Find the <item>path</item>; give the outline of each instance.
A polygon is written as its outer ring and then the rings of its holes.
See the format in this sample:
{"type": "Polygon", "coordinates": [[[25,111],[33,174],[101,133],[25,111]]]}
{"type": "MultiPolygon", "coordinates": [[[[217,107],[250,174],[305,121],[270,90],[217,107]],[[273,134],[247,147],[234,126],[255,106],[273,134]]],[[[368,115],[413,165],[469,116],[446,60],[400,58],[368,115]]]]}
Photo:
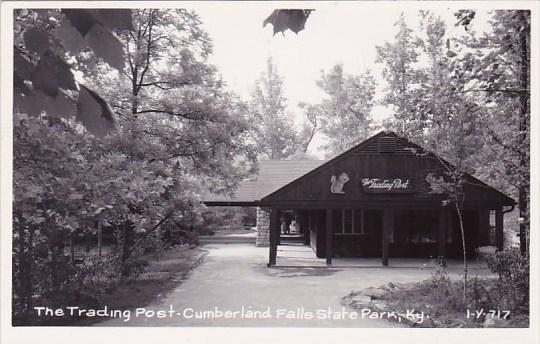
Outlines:
{"type": "MultiPolygon", "coordinates": [[[[349,319],[350,313],[345,315],[345,319],[324,319],[329,314],[335,317],[342,316],[341,310],[353,311],[349,308],[341,308],[340,299],[351,291],[393,282],[414,282],[429,277],[434,270],[406,267],[382,268],[352,268],[348,267],[327,269],[318,267],[307,268],[299,267],[266,268],[268,249],[245,244],[210,244],[204,246],[209,252],[203,264],[195,269],[189,278],[163,298],[145,308],[150,311],[167,311],[172,307],[172,316],[159,319],[154,317],[136,316],[132,312],[130,320],[126,322],[122,319],[115,319],[97,324],[97,326],[233,326],[244,327],[248,326],[303,327],[395,327],[399,324],[377,319],[349,319]],[[215,311],[217,306],[218,311],[226,311],[237,312],[234,319],[213,318],[201,319],[189,318],[197,311],[215,311]],[[270,313],[271,318],[257,319],[249,318],[249,310],[257,310],[260,317],[270,313]],[[311,311],[313,319],[308,319],[311,311]],[[287,313],[293,318],[286,318],[287,313]],[[242,306],[245,310],[242,317],[242,306]]],[[[280,250],[286,250],[290,248],[280,246],[280,250]]]]}

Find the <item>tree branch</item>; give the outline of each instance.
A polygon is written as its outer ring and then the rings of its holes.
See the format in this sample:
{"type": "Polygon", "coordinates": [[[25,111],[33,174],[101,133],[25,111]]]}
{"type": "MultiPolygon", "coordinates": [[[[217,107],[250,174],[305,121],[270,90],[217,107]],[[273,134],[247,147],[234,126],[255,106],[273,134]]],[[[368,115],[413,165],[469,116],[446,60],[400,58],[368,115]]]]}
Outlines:
{"type": "Polygon", "coordinates": [[[139,84],[139,87],[152,86],[156,87],[163,90],[169,90],[180,87],[194,84],[193,82],[165,81],[155,81],[151,82],[148,82],[139,84]],[[162,85],[172,85],[168,87],[162,85]]]}
{"type": "Polygon", "coordinates": [[[197,121],[201,121],[213,123],[217,123],[217,121],[209,119],[210,118],[205,118],[203,113],[199,112],[181,113],[168,110],[160,109],[144,109],[146,110],[141,110],[136,112],[135,114],[155,113],[168,114],[168,115],[181,117],[190,120],[197,121]],[[195,117],[190,115],[198,115],[201,117],[195,117]]]}
{"type": "Polygon", "coordinates": [[[145,66],[140,75],[140,77],[138,83],[137,89],[140,90],[142,86],[140,85],[143,83],[144,77],[148,70],[150,65],[150,58],[152,47],[152,32],[154,21],[154,16],[152,11],[149,18],[148,29],[148,39],[146,49],[146,62],[145,66]]]}
{"type": "Polygon", "coordinates": [[[156,230],[166,221],[174,214],[174,211],[170,211],[165,217],[156,224],[153,228],[148,231],[132,245],[129,251],[128,251],[124,257],[127,260],[131,255],[135,248],[143,242],[149,235],[150,234],[156,230]]]}

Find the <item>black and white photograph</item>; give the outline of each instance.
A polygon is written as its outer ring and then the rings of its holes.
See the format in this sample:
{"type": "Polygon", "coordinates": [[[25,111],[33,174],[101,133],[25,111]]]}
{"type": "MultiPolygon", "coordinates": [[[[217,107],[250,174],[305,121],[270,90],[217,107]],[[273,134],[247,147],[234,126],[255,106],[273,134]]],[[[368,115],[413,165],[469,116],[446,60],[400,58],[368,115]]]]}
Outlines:
{"type": "Polygon", "coordinates": [[[150,341],[192,343],[325,343],[332,342],[470,343],[474,341],[536,343],[540,341],[538,283],[538,123],[539,1],[323,1],[319,2],[253,1],[151,2],[105,1],[3,1],[2,5],[1,142],[1,343],[146,343],[150,341]]]}

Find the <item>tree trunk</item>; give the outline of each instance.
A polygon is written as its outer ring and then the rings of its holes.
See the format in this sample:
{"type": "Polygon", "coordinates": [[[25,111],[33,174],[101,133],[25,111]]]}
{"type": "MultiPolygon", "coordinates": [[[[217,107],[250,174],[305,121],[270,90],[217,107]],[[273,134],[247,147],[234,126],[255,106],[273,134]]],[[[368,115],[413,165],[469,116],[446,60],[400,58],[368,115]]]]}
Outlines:
{"type": "Polygon", "coordinates": [[[33,252],[33,230],[28,230],[28,241],[26,241],[26,232],[23,225],[21,225],[19,231],[19,254],[15,256],[18,258],[17,288],[14,288],[14,293],[18,294],[20,301],[21,320],[25,322],[29,315],[32,307],[32,299],[33,289],[32,280],[33,252]]]}
{"type": "Polygon", "coordinates": [[[466,248],[465,235],[464,227],[463,222],[462,211],[458,203],[456,201],[455,206],[458,217],[460,228],[462,242],[463,258],[464,276],[463,297],[463,301],[466,305],[467,294],[468,272],[468,268],[466,248]]]}
{"type": "Polygon", "coordinates": [[[121,279],[123,280],[129,277],[129,269],[127,265],[127,260],[128,260],[131,248],[132,231],[132,227],[130,222],[126,220],[122,225],[122,243],[121,252],[120,269],[121,279]]]}
{"type": "MultiPolygon", "coordinates": [[[[528,146],[526,141],[528,137],[527,133],[529,129],[529,119],[528,102],[529,98],[528,83],[529,62],[527,38],[529,34],[529,30],[521,30],[519,38],[521,64],[520,73],[520,88],[523,90],[520,96],[520,112],[518,146],[521,150],[524,146],[528,146]]],[[[528,187],[528,172],[523,172],[526,177],[520,183],[518,190],[518,200],[519,216],[523,219],[520,223],[519,227],[520,243],[520,251],[524,256],[528,251],[528,234],[529,222],[528,218],[529,214],[528,187]]],[[[522,171],[528,171],[529,166],[527,154],[523,153],[520,156],[520,167],[522,171]]],[[[526,25],[527,21],[526,14],[522,10],[522,16],[523,24],[526,25]]]]}

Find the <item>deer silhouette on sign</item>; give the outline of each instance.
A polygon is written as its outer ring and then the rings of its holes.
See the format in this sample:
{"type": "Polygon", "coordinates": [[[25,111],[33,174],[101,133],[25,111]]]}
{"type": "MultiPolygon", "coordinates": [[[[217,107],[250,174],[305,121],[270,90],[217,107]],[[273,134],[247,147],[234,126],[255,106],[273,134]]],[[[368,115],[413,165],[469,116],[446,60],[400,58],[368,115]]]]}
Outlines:
{"type": "Polygon", "coordinates": [[[350,179],[346,173],[342,172],[339,176],[332,175],[331,178],[331,193],[336,194],[344,194],[343,188],[344,186],[350,179]]]}

